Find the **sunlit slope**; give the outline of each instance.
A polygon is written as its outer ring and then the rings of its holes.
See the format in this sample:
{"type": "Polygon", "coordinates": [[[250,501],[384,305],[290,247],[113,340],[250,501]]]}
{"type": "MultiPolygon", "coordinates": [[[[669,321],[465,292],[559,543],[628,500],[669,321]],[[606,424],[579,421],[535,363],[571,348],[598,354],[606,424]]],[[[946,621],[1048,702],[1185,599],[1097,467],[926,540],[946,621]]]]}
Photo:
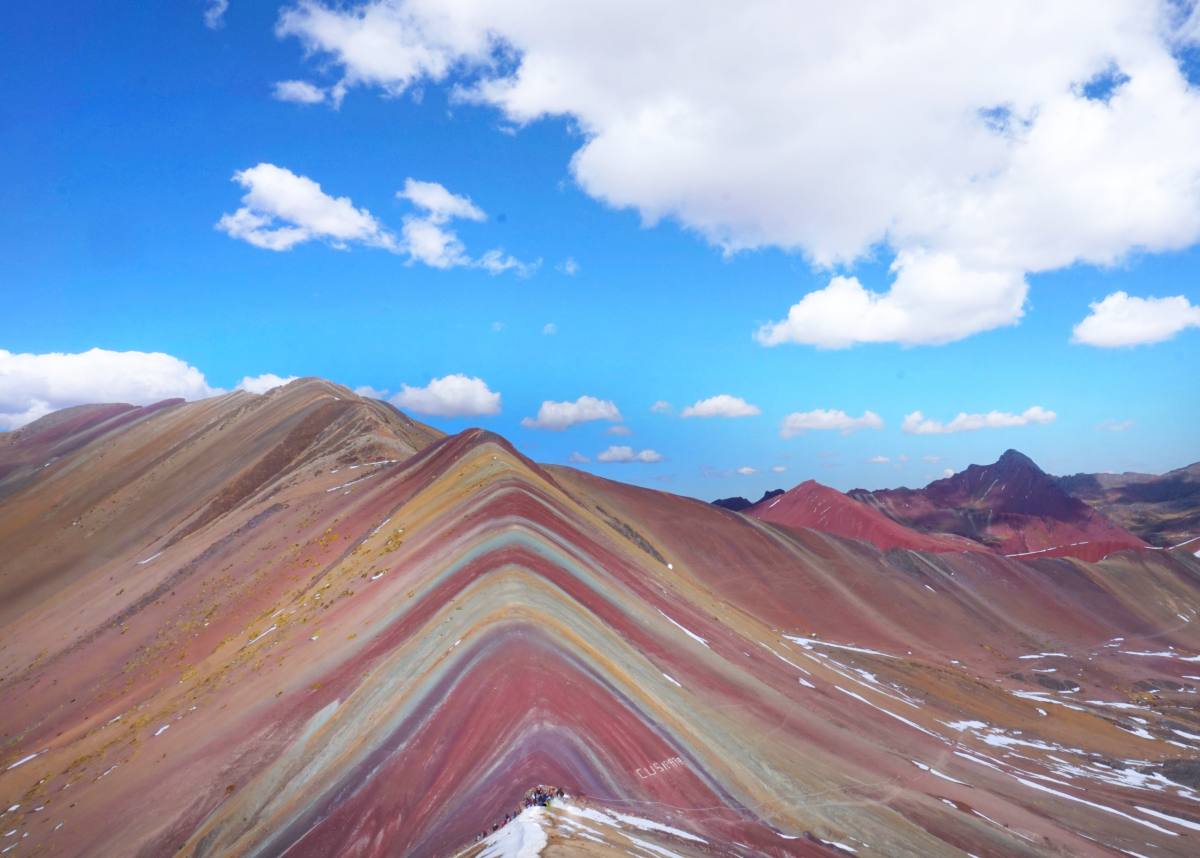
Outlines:
{"type": "MultiPolygon", "coordinates": [[[[153,505],[131,488],[118,489],[104,556],[83,556],[0,626],[1,801],[22,854],[446,855],[468,850],[538,783],[563,787],[578,803],[547,811],[545,855],[628,853],[633,837],[675,854],[953,855],[1115,854],[1109,846],[1168,856],[1195,852],[1200,721],[1196,714],[1198,560],[1158,552],[1120,555],[1095,566],[1068,559],[1021,562],[987,554],[889,552],[812,531],[779,528],[687,499],[531,463],[499,437],[475,430],[422,445],[413,456],[385,455],[336,422],[269,480],[249,492],[231,489],[253,465],[244,448],[256,432],[203,448],[223,473],[186,502],[166,493],[153,505]]],[[[159,466],[157,483],[183,492],[198,452],[159,466]]],[[[75,464],[101,483],[129,463],[102,450],[75,464]]],[[[0,513],[42,502],[54,469],[3,501],[0,513]]],[[[29,546],[61,538],[72,522],[52,517],[30,526],[29,546]]],[[[346,394],[333,386],[295,399],[299,412],[346,394]]]]}
{"type": "Polygon", "coordinates": [[[36,601],[48,599],[81,572],[131,551],[152,554],[250,500],[266,495],[289,482],[343,462],[406,458],[442,434],[408,418],[384,403],[358,397],[346,388],[316,379],[303,379],[262,396],[241,392],[192,403],[172,401],[141,409],[124,406],[89,406],[52,414],[14,433],[0,436],[0,469],[9,471],[9,483],[0,483],[0,547],[0,621],[19,614],[36,601]],[[25,485],[14,494],[4,491],[5,485],[25,485]]]}

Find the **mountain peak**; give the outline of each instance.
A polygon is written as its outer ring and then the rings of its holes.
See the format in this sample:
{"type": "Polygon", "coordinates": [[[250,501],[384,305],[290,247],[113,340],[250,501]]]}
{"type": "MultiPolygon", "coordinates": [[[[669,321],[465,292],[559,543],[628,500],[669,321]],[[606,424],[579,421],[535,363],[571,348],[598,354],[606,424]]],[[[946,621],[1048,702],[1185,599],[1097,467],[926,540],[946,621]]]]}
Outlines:
{"type": "Polygon", "coordinates": [[[999,458],[993,467],[998,467],[1011,470],[1015,468],[1030,469],[1034,470],[1040,473],[1044,473],[1040,467],[1029,457],[1019,451],[1012,449],[1007,449],[999,458]]]}

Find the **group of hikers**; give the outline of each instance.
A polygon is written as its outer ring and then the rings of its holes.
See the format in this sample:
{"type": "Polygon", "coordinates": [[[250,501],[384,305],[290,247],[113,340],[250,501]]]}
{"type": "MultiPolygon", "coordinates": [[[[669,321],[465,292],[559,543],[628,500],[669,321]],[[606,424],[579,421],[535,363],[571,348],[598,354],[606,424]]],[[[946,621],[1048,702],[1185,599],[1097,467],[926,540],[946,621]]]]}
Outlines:
{"type": "Polygon", "coordinates": [[[477,842],[500,829],[518,816],[525,809],[535,806],[546,806],[554,799],[564,799],[566,794],[562,788],[545,785],[538,785],[526,791],[521,805],[514,812],[505,814],[502,822],[494,823],[489,832],[486,830],[477,834],[476,838],[477,842]]]}

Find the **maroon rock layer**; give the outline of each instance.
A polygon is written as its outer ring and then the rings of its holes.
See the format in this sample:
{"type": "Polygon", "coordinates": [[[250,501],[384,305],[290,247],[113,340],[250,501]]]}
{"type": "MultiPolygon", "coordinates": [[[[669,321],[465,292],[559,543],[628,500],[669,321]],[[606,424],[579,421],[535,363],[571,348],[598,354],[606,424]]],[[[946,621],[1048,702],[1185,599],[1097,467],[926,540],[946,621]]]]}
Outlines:
{"type": "Polygon", "coordinates": [[[906,488],[875,491],[853,490],[849,496],[876,508],[900,524],[927,533],[955,535],[971,539],[1007,555],[1029,555],[1072,556],[1094,561],[1121,550],[1145,548],[1145,542],[1059,487],[1056,481],[1020,452],[1009,450],[994,464],[986,466],[972,465],[963,471],[916,490],[906,488]]]}

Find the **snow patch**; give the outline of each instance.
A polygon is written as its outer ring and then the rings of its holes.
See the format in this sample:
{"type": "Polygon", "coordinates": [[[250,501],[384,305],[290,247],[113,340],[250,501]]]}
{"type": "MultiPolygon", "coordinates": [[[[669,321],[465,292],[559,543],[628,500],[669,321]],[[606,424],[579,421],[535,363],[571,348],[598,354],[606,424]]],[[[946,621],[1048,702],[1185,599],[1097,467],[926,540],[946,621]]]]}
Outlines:
{"type": "Polygon", "coordinates": [[[484,839],[479,858],[536,858],[547,845],[547,836],[542,826],[546,816],[544,807],[534,806],[525,809],[513,820],[484,839]]]}
{"type": "Polygon", "coordinates": [[[843,644],[839,644],[806,637],[790,635],[785,634],[784,637],[789,640],[800,645],[806,649],[811,649],[815,646],[819,646],[891,658],[897,658],[897,656],[866,648],[843,644]]]}
{"type": "Polygon", "coordinates": [[[1176,824],[1180,825],[1191,830],[1200,831],[1200,825],[1192,821],[1176,817],[1148,808],[1140,806],[1136,806],[1138,810],[1148,815],[1176,824]]]}
{"type": "Polygon", "coordinates": [[[251,645],[259,640],[277,630],[277,625],[273,625],[252,639],[247,643],[247,646],[251,645]]]}
{"type": "Polygon", "coordinates": [[[694,633],[673,619],[660,609],[659,613],[670,622],[690,637],[707,648],[709,647],[708,643],[705,639],[694,633]]]}

